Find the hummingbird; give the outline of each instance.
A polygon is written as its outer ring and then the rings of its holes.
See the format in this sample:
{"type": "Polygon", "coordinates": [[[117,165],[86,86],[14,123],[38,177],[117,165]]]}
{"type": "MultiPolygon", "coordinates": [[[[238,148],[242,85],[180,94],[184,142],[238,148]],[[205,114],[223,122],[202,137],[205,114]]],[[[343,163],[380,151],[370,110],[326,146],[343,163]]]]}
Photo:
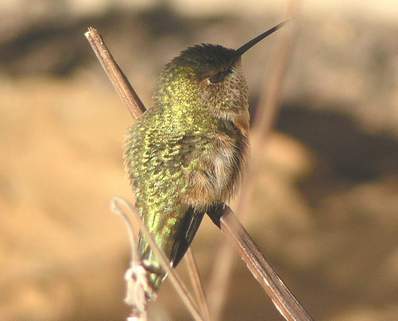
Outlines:
{"type": "MultiPolygon", "coordinates": [[[[154,95],[154,104],[129,128],[124,147],[124,162],[136,199],[136,207],[144,223],[153,236],[156,243],[170,261],[171,266],[175,267],[183,257],[190,245],[201,223],[204,214],[218,211],[235,193],[241,176],[245,152],[248,142],[249,120],[248,88],[241,66],[241,56],[259,42],[280,28],[284,23],[280,23],[257,36],[237,49],[230,49],[220,45],[204,44],[188,47],[166,65],[160,75],[154,95]]],[[[138,249],[144,267],[148,274],[148,283],[155,294],[166,276],[145,238],[140,234],[138,249]]]]}

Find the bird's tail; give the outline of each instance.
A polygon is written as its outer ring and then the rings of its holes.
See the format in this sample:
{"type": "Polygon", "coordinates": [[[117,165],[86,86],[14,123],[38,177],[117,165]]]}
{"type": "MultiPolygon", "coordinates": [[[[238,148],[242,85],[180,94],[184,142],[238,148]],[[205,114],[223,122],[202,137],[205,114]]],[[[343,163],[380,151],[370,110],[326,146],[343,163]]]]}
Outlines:
{"type": "MultiPolygon", "coordinates": [[[[192,207],[189,207],[176,227],[175,232],[169,235],[170,241],[162,239],[159,243],[155,234],[155,240],[170,262],[171,267],[176,267],[183,257],[188,249],[198,229],[203,218],[204,212],[195,211],[192,207]]],[[[148,273],[149,282],[153,289],[157,292],[162,282],[166,276],[166,272],[161,267],[159,260],[153,252],[146,240],[140,234],[139,243],[139,249],[141,257],[141,260],[148,273]]]]}

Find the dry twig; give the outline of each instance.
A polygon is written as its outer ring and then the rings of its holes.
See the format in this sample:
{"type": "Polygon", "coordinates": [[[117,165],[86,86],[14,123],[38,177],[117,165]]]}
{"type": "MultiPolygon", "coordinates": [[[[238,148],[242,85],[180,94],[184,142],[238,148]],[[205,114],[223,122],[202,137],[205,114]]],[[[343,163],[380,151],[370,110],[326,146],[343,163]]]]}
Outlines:
{"type": "Polygon", "coordinates": [[[281,315],[288,321],[312,321],[312,319],[303,307],[285,285],[271,266],[266,260],[253,241],[250,236],[241,224],[231,209],[227,205],[224,211],[220,217],[214,216],[211,217],[214,223],[223,231],[238,250],[241,258],[246,264],[252,274],[268,295],[281,315]]]}
{"type": "Polygon", "coordinates": [[[192,286],[194,290],[201,312],[201,314],[205,321],[210,321],[210,315],[205,293],[202,284],[198,267],[195,258],[190,247],[185,255],[185,261],[187,265],[189,276],[191,280],[192,286]]]}
{"type": "MultiPolygon", "coordinates": [[[[200,313],[198,308],[195,303],[185,285],[171,267],[169,260],[167,258],[157,245],[153,237],[141,219],[139,215],[135,209],[126,201],[118,197],[114,197],[111,202],[111,207],[112,211],[123,216],[123,217],[128,218],[132,217],[134,221],[133,225],[138,226],[140,231],[144,237],[150,245],[152,250],[155,254],[159,261],[163,270],[167,273],[169,279],[172,283],[177,292],[195,320],[198,321],[204,321],[200,313]]],[[[133,247],[137,244],[133,244],[133,247]]]]}
{"type": "Polygon", "coordinates": [[[136,119],[140,117],[142,113],[144,113],[146,109],[139,97],[123,72],[116,62],[106,46],[101,36],[95,28],[89,27],[85,35],[98,59],[112,84],[117,92],[122,101],[127,107],[132,117],[136,119]]]}
{"type": "MultiPolygon", "coordinates": [[[[101,36],[95,28],[89,27],[85,35],[108,77],[116,90],[123,103],[125,103],[129,111],[133,118],[138,119],[146,109],[139,97],[125,75],[112,56],[101,36]]],[[[177,291],[195,319],[202,318],[206,321],[210,321],[208,307],[206,302],[203,288],[200,282],[200,278],[196,264],[192,253],[188,250],[187,262],[189,273],[198,300],[202,315],[200,316],[186,288],[175,273],[171,269],[169,264],[163,269],[171,274],[170,278],[177,291]]],[[[129,279],[133,267],[139,267],[139,258],[135,248],[137,241],[132,224],[125,212],[118,207],[115,199],[113,202],[113,210],[122,216],[128,228],[128,233],[132,251],[131,264],[132,267],[126,272],[126,281],[129,286],[129,279]]],[[[143,321],[147,318],[141,310],[141,318],[131,317],[143,321]]],[[[126,301],[131,304],[131,300],[128,293],[126,301]]],[[[138,300],[142,301],[142,294],[138,293],[138,300]]],[[[134,290],[138,292],[143,292],[135,287],[134,290]]],[[[135,294],[133,297],[137,300],[137,294],[135,294]]],[[[157,247],[157,252],[161,252],[157,247]]],[[[145,305],[146,301],[140,305],[145,305]]],[[[137,226],[144,226],[142,224],[137,226]]]]}

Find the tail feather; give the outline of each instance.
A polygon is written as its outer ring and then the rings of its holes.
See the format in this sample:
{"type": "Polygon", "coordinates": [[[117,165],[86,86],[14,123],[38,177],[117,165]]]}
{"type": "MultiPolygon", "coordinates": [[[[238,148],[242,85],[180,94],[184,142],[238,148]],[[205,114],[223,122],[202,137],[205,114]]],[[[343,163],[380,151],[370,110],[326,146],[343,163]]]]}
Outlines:
{"type": "Polygon", "coordinates": [[[203,218],[204,212],[199,212],[190,207],[185,214],[183,221],[180,226],[177,234],[175,242],[172,249],[170,260],[172,267],[176,267],[183,257],[188,249],[200,225],[203,218]]]}

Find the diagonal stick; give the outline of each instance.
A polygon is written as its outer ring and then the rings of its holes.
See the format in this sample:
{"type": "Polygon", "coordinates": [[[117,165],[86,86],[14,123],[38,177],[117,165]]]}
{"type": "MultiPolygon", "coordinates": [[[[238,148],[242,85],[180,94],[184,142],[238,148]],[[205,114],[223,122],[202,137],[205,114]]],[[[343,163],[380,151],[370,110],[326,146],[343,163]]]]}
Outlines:
{"type": "MultiPolygon", "coordinates": [[[[123,103],[125,103],[132,117],[137,119],[144,113],[146,109],[142,102],[127,78],[112,56],[102,37],[95,28],[89,27],[85,35],[105,72],[117,92],[123,103]]],[[[191,256],[187,260],[189,273],[197,296],[203,317],[205,321],[209,321],[209,315],[208,308],[205,298],[204,300],[203,288],[200,282],[200,277],[191,252],[191,256]]],[[[132,243],[134,237],[131,232],[133,228],[128,218],[124,212],[118,212],[124,219],[129,228],[128,228],[130,243],[132,243]]],[[[137,258],[137,253],[132,249],[133,260],[137,258]]],[[[181,292],[177,291],[181,295],[185,295],[181,292]]],[[[181,288],[185,288],[183,284],[181,288]]]]}
{"type": "Polygon", "coordinates": [[[263,288],[279,312],[286,321],[314,321],[286,286],[262,254],[238,219],[229,207],[225,206],[224,212],[219,216],[210,213],[210,217],[217,226],[226,234],[228,238],[238,250],[241,258],[246,264],[248,268],[257,281],[263,288]]]}
{"type": "Polygon", "coordinates": [[[177,292],[195,320],[196,321],[205,321],[200,314],[199,310],[186,287],[182,281],[171,267],[169,260],[167,258],[157,245],[153,237],[141,219],[139,215],[135,209],[128,202],[121,198],[117,197],[113,197],[111,201],[111,205],[112,211],[118,213],[122,213],[123,217],[132,217],[134,221],[133,225],[138,226],[140,231],[150,245],[152,250],[156,256],[160,263],[163,270],[167,273],[169,278],[177,292]],[[133,215],[127,215],[125,208],[132,214],[133,215]]]}
{"type": "Polygon", "coordinates": [[[200,308],[202,316],[205,321],[209,321],[211,320],[210,316],[209,309],[205,293],[201,280],[198,267],[194,256],[190,247],[185,254],[185,260],[188,270],[189,276],[191,280],[192,286],[194,290],[196,298],[200,308]]]}
{"type": "Polygon", "coordinates": [[[125,75],[120,68],[109,51],[101,36],[95,28],[89,27],[85,35],[92,48],[108,77],[122,101],[127,107],[133,118],[138,119],[146,109],[139,97],[125,75]]]}

